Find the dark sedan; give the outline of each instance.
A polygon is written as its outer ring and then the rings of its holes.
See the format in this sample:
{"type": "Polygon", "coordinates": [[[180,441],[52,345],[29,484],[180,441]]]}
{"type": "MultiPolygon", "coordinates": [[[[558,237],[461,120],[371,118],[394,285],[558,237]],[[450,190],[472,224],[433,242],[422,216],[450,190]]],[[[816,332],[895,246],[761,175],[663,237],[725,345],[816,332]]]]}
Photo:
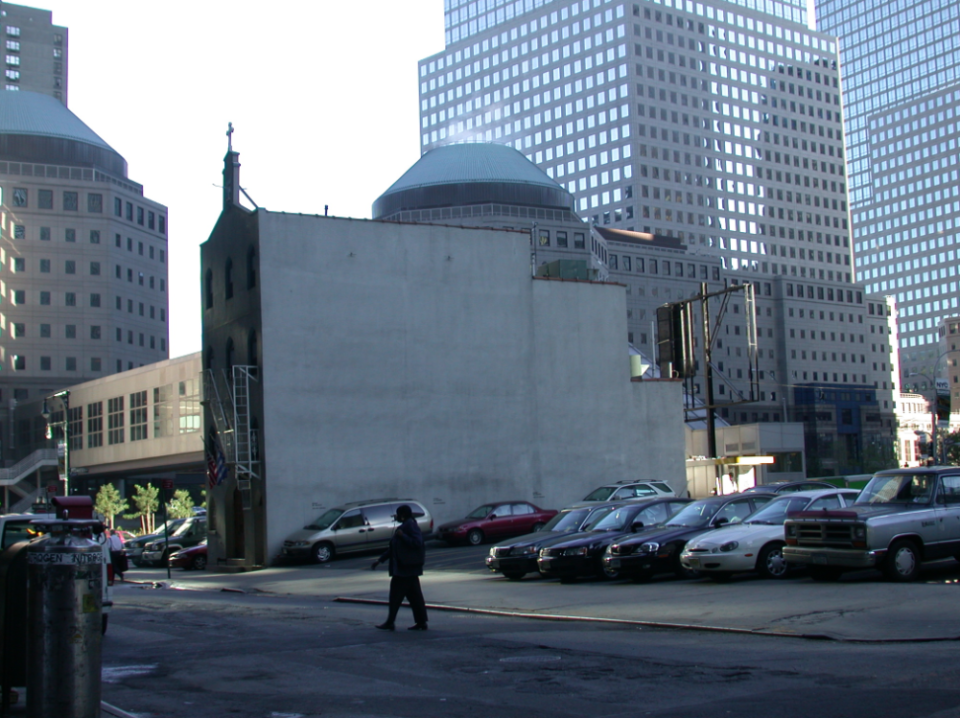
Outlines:
{"type": "Polygon", "coordinates": [[[605,569],[602,560],[606,548],[613,542],[645,528],[663,523],[670,516],[683,508],[691,500],[683,498],[670,497],[628,502],[614,509],[598,522],[591,530],[541,548],[538,559],[538,568],[544,576],[571,579],[583,576],[597,576],[603,578],[616,578],[617,570],[605,569]]]}
{"type": "Polygon", "coordinates": [[[540,549],[554,542],[562,541],[573,533],[589,530],[619,504],[593,504],[595,505],[564,509],[546,524],[541,530],[492,547],[485,561],[488,568],[494,572],[501,572],[507,579],[518,580],[528,573],[538,571],[537,560],[540,549]]]}
{"type": "Polygon", "coordinates": [[[479,545],[486,540],[521,535],[540,530],[557,514],[557,510],[548,510],[542,509],[528,502],[512,501],[485,504],[472,511],[464,518],[442,524],[436,533],[437,538],[452,543],[466,542],[472,545],[479,545]]]}
{"type": "Polygon", "coordinates": [[[680,565],[680,555],[688,540],[707,531],[728,524],[738,523],[755,510],[772,499],[776,494],[759,492],[750,494],[738,494],[712,497],[689,503],[661,526],[633,537],[625,537],[610,544],[602,558],[604,570],[611,573],[618,571],[621,577],[629,577],[635,580],[646,580],[659,573],[673,573],[680,577],[688,577],[696,574],[680,565]]]}

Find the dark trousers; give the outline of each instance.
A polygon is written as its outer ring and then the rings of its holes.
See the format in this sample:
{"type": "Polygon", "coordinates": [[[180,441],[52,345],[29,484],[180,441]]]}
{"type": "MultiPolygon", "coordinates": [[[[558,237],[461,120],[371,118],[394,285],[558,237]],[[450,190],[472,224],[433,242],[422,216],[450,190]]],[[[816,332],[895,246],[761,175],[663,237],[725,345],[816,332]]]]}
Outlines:
{"type": "Polygon", "coordinates": [[[415,624],[427,624],[427,613],[424,599],[418,576],[403,577],[395,576],[391,578],[389,598],[389,612],[387,620],[387,624],[393,624],[403,601],[406,597],[413,612],[415,624]]]}

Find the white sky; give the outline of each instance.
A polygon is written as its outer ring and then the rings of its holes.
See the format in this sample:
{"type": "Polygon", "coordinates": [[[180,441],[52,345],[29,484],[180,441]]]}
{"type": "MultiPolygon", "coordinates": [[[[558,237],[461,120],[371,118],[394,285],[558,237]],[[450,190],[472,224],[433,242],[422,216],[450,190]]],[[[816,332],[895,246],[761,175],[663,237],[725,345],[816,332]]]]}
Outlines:
{"type": "Polygon", "coordinates": [[[373,201],[419,158],[418,60],[443,50],[443,0],[347,0],[281,0],[271,3],[242,0],[171,0],[149,3],[126,0],[22,0],[19,4],[52,10],[54,23],[69,28],[69,108],[127,160],[129,178],[144,185],[145,196],[169,206],[170,357],[180,356],[201,349],[199,245],[207,238],[220,211],[222,171],[228,121],[235,125],[234,147],[240,154],[241,184],[259,205],[271,210],[322,214],[326,203],[332,216],[369,217],[373,201]]]}

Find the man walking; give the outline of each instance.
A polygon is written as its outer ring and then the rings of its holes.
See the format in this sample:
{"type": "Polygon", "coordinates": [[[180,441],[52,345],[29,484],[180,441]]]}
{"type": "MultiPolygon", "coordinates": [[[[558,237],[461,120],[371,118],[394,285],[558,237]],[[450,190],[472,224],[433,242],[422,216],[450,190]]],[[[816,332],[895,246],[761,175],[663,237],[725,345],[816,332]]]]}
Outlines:
{"type": "Polygon", "coordinates": [[[404,504],[397,508],[395,517],[401,524],[396,530],[388,548],[372,565],[370,569],[374,569],[381,563],[388,562],[390,579],[389,610],[387,621],[375,627],[384,630],[395,630],[395,619],[405,597],[409,601],[416,623],[407,630],[427,631],[427,614],[419,578],[422,574],[425,557],[424,540],[418,524],[413,518],[411,508],[404,504]]]}

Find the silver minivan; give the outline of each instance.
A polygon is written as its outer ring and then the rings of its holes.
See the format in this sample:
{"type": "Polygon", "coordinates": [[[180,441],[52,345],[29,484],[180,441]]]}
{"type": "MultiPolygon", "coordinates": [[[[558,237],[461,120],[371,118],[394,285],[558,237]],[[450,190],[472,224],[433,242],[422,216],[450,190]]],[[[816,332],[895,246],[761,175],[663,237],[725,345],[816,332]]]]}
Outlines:
{"type": "Polygon", "coordinates": [[[398,524],[395,519],[396,508],[404,504],[409,506],[425,537],[431,534],[433,529],[433,520],[429,512],[422,503],[411,499],[388,498],[349,503],[330,509],[304,528],[291,534],[284,542],[280,556],[292,558],[309,558],[318,563],[326,563],[339,554],[364,551],[382,550],[386,548],[398,524]]]}

